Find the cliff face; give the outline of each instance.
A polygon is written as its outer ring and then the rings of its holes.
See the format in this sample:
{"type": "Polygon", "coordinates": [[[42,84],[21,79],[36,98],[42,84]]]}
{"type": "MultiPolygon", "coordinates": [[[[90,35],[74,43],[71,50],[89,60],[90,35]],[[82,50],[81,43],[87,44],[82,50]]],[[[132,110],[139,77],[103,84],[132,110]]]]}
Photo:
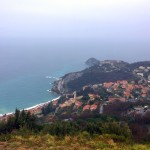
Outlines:
{"type": "Polygon", "coordinates": [[[77,72],[73,73],[70,73],[61,78],[60,79],[60,80],[54,82],[52,90],[53,91],[57,93],[62,94],[72,91],[72,89],[68,87],[68,85],[70,82],[79,78],[83,75],[83,72],[77,72]]]}
{"type": "Polygon", "coordinates": [[[107,60],[103,61],[96,61],[96,63],[92,64],[92,66],[81,71],[67,74],[60,79],[60,80],[54,82],[53,86],[52,91],[56,92],[60,94],[63,94],[75,91],[75,90],[79,90],[81,88],[86,85],[90,85],[102,83],[107,82],[113,82],[119,80],[136,80],[138,77],[133,72],[134,69],[139,67],[142,65],[146,66],[150,66],[150,62],[141,62],[130,64],[122,61],[110,60],[107,60]]]}

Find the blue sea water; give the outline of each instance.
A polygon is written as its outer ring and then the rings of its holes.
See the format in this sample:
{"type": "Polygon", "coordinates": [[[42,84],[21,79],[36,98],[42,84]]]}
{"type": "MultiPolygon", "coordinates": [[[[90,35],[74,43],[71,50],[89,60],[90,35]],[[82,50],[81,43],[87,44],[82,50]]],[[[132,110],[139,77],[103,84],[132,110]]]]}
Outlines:
{"type": "Polygon", "coordinates": [[[22,109],[30,107],[35,105],[41,103],[51,100],[59,96],[55,93],[51,93],[46,90],[51,89],[53,82],[57,79],[49,77],[54,77],[58,78],[71,71],[76,71],[81,69],[83,65],[78,62],[75,62],[72,58],[72,62],[70,59],[72,56],[68,59],[67,52],[61,53],[61,48],[63,51],[63,47],[58,46],[56,50],[54,45],[58,45],[55,43],[51,43],[47,42],[41,43],[33,41],[22,42],[14,41],[12,43],[12,40],[8,41],[3,40],[3,43],[0,43],[0,114],[4,114],[9,112],[13,112],[17,108],[22,109]],[[69,64],[68,62],[69,59],[69,64]]]}
{"type": "Polygon", "coordinates": [[[115,59],[122,60],[130,62],[146,60],[149,60],[150,50],[149,52],[150,43],[130,41],[111,41],[96,39],[35,39],[4,38],[0,38],[0,114],[14,111],[16,107],[17,108],[21,109],[30,107],[40,103],[48,101],[54,98],[58,97],[58,94],[46,92],[50,89],[54,80],[53,78],[46,78],[46,76],[60,77],[69,72],[81,70],[81,69],[85,68],[84,63],[88,58],[93,57],[97,58],[100,60],[111,59],[115,59]]]}

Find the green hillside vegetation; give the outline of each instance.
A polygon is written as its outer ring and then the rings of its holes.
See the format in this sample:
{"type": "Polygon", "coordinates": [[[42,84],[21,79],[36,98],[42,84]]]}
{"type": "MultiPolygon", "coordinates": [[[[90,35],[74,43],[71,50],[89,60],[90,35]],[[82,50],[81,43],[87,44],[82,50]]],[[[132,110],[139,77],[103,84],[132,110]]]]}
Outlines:
{"type": "Polygon", "coordinates": [[[129,149],[136,150],[140,149],[147,150],[150,146],[149,142],[147,140],[147,144],[135,144],[132,138],[132,134],[127,123],[122,123],[118,122],[115,118],[105,116],[101,117],[89,118],[83,120],[79,119],[75,121],[57,121],[53,123],[49,124],[41,125],[37,124],[37,118],[29,113],[24,111],[20,111],[16,109],[15,115],[11,117],[5,122],[0,122],[0,149],[42,149],[62,149],[60,150],[67,149],[82,149],[86,150],[101,149],[129,149]]]}
{"type": "Polygon", "coordinates": [[[0,149],[11,150],[44,150],[42,149],[49,150],[149,150],[150,148],[150,144],[131,144],[123,142],[115,142],[112,138],[112,136],[105,134],[107,135],[94,135],[92,136],[88,134],[90,133],[84,132],[77,135],[72,136],[68,135],[63,137],[54,136],[47,134],[41,134],[25,133],[24,135],[14,134],[8,135],[3,138],[6,139],[2,141],[2,137],[1,135],[0,149]]]}

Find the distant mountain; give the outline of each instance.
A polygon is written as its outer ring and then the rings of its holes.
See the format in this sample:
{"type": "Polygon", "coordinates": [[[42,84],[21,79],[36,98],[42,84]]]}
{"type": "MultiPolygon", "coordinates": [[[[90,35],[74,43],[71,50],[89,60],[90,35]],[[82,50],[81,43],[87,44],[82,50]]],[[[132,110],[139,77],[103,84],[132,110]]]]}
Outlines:
{"type": "Polygon", "coordinates": [[[52,89],[52,91],[56,92],[60,94],[63,94],[79,90],[84,86],[86,85],[90,85],[107,82],[114,82],[120,80],[136,80],[140,78],[141,77],[137,75],[138,71],[141,73],[141,70],[137,70],[142,66],[143,67],[150,67],[150,61],[140,62],[138,62],[130,64],[126,62],[122,61],[114,60],[110,60],[98,61],[98,60],[94,58],[87,59],[86,64],[90,67],[78,72],[69,73],[64,76],[59,80],[54,82],[52,89]]]}
{"type": "Polygon", "coordinates": [[[100,61],[94,58],[92,58],[88,59],[85,63],[86,65],[90,67],[96,65],[97,65],[101,62],[100,61]]]}

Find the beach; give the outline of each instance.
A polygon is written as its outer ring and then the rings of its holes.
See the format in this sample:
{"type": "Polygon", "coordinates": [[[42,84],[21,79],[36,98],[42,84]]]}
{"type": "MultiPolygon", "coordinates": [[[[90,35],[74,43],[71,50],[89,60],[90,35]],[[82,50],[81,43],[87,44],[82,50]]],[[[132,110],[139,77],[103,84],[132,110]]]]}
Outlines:
{"type": "MultiPolygon", "coordinates": [[[[31,113],[32,114],[36,114],[42,111],[42,108],[46,107],[49,103],[57,100],[61,97],[60,96],[58,97],[43,103],[41,103],[31,107],[23,109],[24,110],[31,113]]],[[[15,113],[16,112],[9,112],[11,113],[1,114],[0,115],[0,121],[7,121],[9,117],[13,116],[15,113]]],[[[22,111],[21,109],[20,111],[22,111]]]]}

